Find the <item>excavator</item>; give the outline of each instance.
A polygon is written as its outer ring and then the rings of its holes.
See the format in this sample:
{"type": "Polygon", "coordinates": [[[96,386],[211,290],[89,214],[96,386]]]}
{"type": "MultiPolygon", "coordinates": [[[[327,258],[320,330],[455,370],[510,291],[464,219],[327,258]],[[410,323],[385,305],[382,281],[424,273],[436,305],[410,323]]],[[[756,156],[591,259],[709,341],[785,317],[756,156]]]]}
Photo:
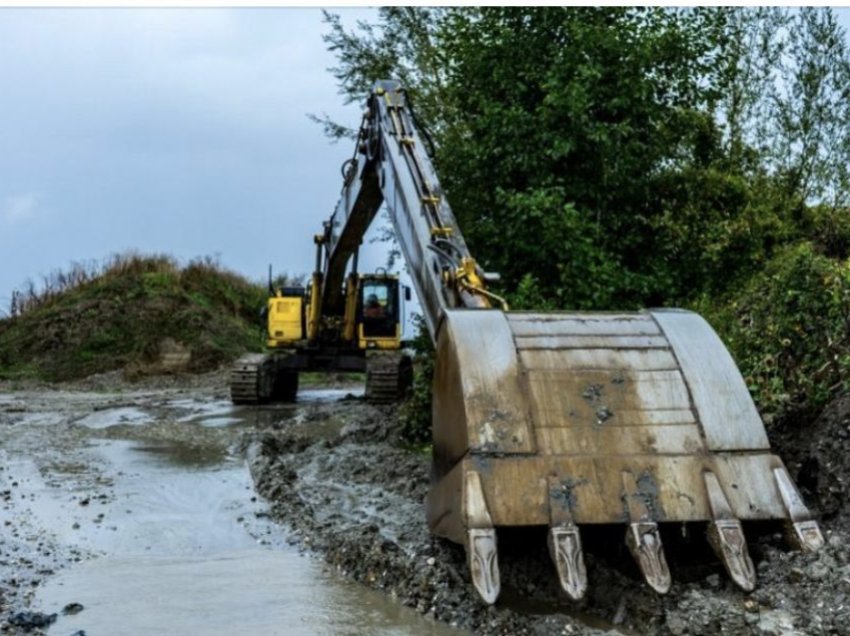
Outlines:
{"type": "MultiPolygon", "coordinates": [[[[793,548],[816,552],[825,540],[781,459],[772,453],[764,425],[734,360],[709,324],[696,313],[675,309],[654,309],[635,312],[511,312],[505,300],[488,288],[498,275],[484,271],[469,251],[425,149],[404,87],[394,79],[373,84],[353,157],[345,164],[341,197],[317,242],[319,252],[310,290],[282,290],[269,300],[270,345],[286,343],[288,319],[296,336],[306,321],[306,340],[286,355],[257,357],[246,372],[234,372],[233,400],[250,393],[293,398],[296,369],[358,366],[371,344],[363,305],[369,285],[388,282],[356,275],[357,247],[380,206],[385,204],[422,308],[422,314],[436,350],[432,413],[433,477],[425,508],[430,532],[465,546],[472,583],[484,603],[494,604],[500,592],[497,528],[544,526],[557,580],[569,599],[580,600],[589,587],[582,540],[603,525],[621,524],[625,543],[647,584],[662,595],[672,586],[660,525],[697,523],[733,582],[746,592],[755,589],[756,576],[743,525],[770,519],[784,523],[793,548]],[[298,318],[301,302],[307,302],[306,319],[298,318]],[[249,390],[235,386],[243,379],[249,390]]],[[[400,395],[399,372],[389,369],[390,394],[400,395]]]]}
{"type": "MultiPolygon", "coordinates": [[[[412,360],[402,351],[402,310],[399,278],[382,269],[370,274],[358,274],[356,253],[343,290],[344,308],[342,316],[332,314],[322,302],[322,293],[325,263],[322,256],[330,226],[326,226],[326,234],[314,236],[317,247],[316,268],[308,288],[298,286],[274,288],[269,275],[270,296],[263,312],[266,324],[268,353],[242,355],[231,371],[231,399],[234,404],[246,405],[295,400],[298,388],[298,374],[302,371],[337,372],[366,372],[366,401],[376,404],[397,402],[412,385],[412,360]]],[[[405,300],[410,300],[410,289],[404,286],[405,300]]]]}

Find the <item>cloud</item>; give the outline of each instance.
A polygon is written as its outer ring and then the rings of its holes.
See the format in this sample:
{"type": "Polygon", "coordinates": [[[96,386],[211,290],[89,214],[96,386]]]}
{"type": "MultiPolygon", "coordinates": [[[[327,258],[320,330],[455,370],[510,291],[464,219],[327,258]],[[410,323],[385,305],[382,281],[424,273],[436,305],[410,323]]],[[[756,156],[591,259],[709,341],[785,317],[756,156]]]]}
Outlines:
{"type": "Polygon", "coordinates": [[[0,206],[0,217],[5,223],[10,224],[24,222],[32,219],[36,216],[39,202],[37,196],[31,193],[8,196],[0,206]]]}

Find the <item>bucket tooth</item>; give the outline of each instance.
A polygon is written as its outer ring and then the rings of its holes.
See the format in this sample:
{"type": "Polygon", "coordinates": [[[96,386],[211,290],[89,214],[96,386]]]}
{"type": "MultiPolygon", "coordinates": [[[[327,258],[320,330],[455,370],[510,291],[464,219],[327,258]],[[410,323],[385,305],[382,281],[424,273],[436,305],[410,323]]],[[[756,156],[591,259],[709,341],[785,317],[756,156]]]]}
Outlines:
{"type": "Polygon", "coordinates": [[[666,560],[657,524],[653,522],[639,522],[629,524],[626,537],[626,542],[632,555],[635,559],[648,584],[658,593],[665,594],[669,591],[671,584],[671,576],[666,560]]]}
{"type": "Polygon", "coordinates": [[[756,575],[754,566],[748,550],[741,523],[734,515],[720,483],[715,474],[707,470],[703,476],[711,512],[713,517],[708,527],[708,539],[711,546],[723,564],[731,579],[744,591],[752,591],[756,584],[756,575]]]}
{"type": "Polygon", "coordinates": [[[787,471],[784,467],[777,467],[772,470],[781,499],[788,515],[789,530],[788,535],[795,547],[804,551],[815,552],[822,548],[825,542],[823,536],[817,523],[803,502],[787,471]]]}
{"type": "Polygon", "coordinates": [[[477,592],[485,603],[494,604],[500,594],[500,576],[498,562],[496,535],[486,503],[479,474],[470,469],[465,476],[464,498],[463,505],[467,529],[467,553],[472,581],[477,592]]]}
{"type": "Polygon", "coordinates": [[[671,584],[671,575],[667,564],[657,523],[652,520],[646,493],[641,491],[633,473],[624,470],[622,477],[626,507],[631,522],[626,532],[626,543],[648,584],[658,593],[664,594],[669,591],[671,584]]]}
{"type": "Polygon", "coordinates": [[[474,587],[484,602],[491,605],[496,601],[500,592],[500,578],[497,555],[495,528],[484,529],[472,528],[468,531],[468,544],[467,549],[469,560],[469,566],[474,587]]]}
{"type": "Polygon", "coordinates": [[[574,523],[569,525],[550,528],[548,539],[550,553],[556,566],[561,587],[571,599],[577,601],[583,598],[587,590],[588,583],[580,536],[578,527],[574,523]]]}
{"type": "Polygon", "coordinates": [[[584,597],[587,590],[587,574],[583,554],[579,528],[574,522],[571,508],[573,495],[567,486],[556,477],[550,476],[548,482],[548,496],[550,515],[550,528],[547,541],[550,555],[555,564],[561,586],[570,599],[577,601],[584,597]]]}
{"type": "Polygon", "coordinates": [[[756,588],[756,575],[753,563],[749,555],[741,523],[736,519],[722,519],[710,522],[708,530],[709,543],[722,562],[727,572],[734,583],[743,590],[749,592],[756,588]]]}

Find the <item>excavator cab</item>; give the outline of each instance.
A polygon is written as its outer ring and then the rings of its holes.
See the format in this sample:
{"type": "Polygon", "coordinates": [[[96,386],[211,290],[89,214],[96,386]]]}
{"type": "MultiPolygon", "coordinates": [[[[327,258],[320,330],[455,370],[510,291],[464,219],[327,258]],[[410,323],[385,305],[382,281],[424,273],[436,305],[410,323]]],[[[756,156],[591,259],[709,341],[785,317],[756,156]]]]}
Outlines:
{"type": "Polygon", "coordinates": [[[398,277],[390,275],[379,273],[361,276],[357,312],[358,347],[362,349],[399,349],[401,336],[400,287],[398,277]]]}

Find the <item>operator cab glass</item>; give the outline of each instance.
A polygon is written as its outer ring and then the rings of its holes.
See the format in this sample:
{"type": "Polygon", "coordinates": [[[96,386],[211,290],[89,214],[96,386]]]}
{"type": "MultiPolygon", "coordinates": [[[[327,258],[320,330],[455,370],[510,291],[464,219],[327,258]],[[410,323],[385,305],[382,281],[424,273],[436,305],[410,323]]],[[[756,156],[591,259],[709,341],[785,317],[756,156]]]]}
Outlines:
{"type": "Polygon", "coordinates": [[[361,289],[359,303],[359,315],[363,328],[363,336],[367,338],[386,337],[395,337],[399,314],[398,301],[398,281],[394,279],[372,279],[366,278],[361,281],[361,289]]]}

